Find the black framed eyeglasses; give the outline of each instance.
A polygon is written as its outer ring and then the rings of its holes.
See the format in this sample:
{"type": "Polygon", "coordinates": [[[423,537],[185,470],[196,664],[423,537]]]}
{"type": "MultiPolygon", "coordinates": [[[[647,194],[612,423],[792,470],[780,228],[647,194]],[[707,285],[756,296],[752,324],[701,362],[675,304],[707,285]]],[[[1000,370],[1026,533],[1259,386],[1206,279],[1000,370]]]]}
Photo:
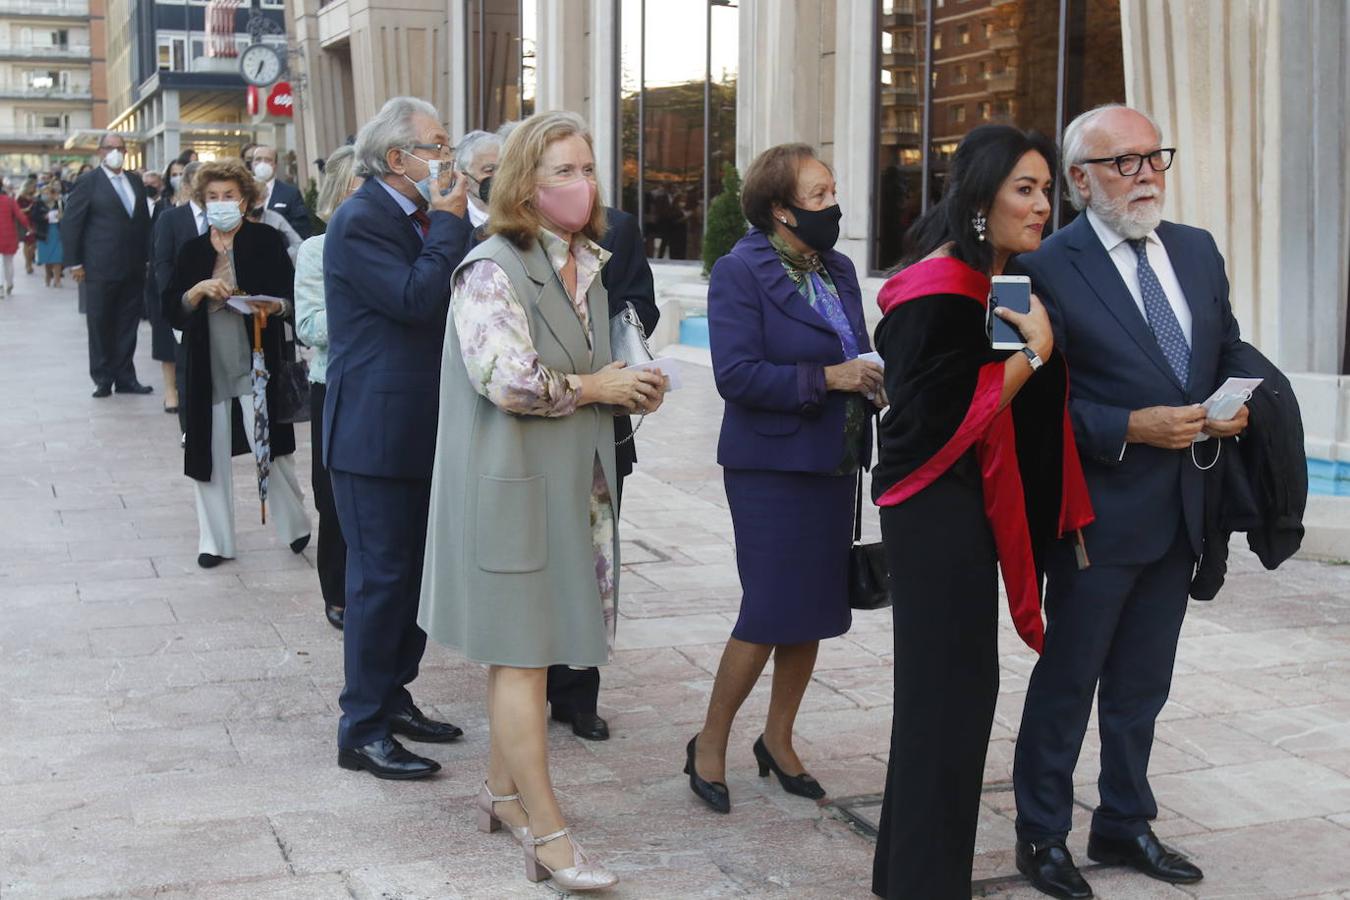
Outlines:
{"type": "Polygon", "coordinates": [[[1083,160],[1084,163],[1113,164],[1121,176],[1128,177],[1136,175],[1141,169],[1146,158],[1151,169],[1155,172],[1163,172],[1171,167],[1177,148],[1160,148],[1147,154],[1131,153],[1112,157],[1083,160]]]}

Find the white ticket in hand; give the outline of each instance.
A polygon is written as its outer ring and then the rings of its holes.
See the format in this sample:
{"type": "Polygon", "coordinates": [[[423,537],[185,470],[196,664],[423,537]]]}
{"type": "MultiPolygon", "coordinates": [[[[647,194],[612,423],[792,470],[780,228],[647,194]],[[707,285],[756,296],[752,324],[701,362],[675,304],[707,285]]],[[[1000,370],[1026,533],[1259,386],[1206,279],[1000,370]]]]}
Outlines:
{"type": "Polygon", "coordinates": [[[284,304],[283,299],[264,295],[233,295],[226,300],[226,306],[244,315],[252,315],[255,311],[253,307],[249,305],[250,301],[284,304]]]}
{"type": "Polygon", "coordinates": [[[860,354],[857,359],[873,363],[884,369],[885,365],[883,359],[879,353],[874,351],[860,354]]]}
{"type": "Polygon", "coordinates": [[[668,391],[674,391],[682,387],[682,381],[680,375],[680,365],[677,360],[667,357],[653,359],[648,362],[627,365],[626,369],[643,371],[648,370],[659,370],[667,379],[669,383],[668,391]]]}

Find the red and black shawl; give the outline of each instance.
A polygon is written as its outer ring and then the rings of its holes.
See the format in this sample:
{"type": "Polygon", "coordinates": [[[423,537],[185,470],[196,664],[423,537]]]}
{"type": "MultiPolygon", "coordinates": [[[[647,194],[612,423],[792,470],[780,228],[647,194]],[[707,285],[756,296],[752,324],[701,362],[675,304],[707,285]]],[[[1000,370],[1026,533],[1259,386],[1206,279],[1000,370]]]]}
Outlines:
{"type": "Polygon", "coordinates": [[[999,410],[1007,352],[991,350],[985,326],[990,277],[953,258],[933,258],[910,266],[887,281],[877,298],[884,317],[876,332],[876,347],[886,361],[885,383],[891,406],[880,425],[880,459],[873,473],[873,497],[878,506],[895,506],[930,485],[973,447],[980,468],[985,512],[993,533],[1013,621],[1022,640],[1039,653],[1045,640],[1041,611],[1041,586],[1044,554],[1055,540],[1092,522],[1093,514],[1067,411],[1068,373],[1061,354],[1055,352],[1006,408],[999,410]]]}

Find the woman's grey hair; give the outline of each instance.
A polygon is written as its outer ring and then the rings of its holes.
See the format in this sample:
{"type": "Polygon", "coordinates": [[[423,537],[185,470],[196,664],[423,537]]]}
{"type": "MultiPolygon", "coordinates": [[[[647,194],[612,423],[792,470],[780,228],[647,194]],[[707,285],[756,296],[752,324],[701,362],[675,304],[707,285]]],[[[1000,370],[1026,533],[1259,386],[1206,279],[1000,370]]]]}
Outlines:
{"type": "Polygon", "coordinates": [[[473,164],[480,153],[490,149],[496,149],[500,151],[503,141],[501,137],[494,133],[478,130],[470,132],[462,138],[456,149],[454,167],[456,171],[467,172],[473,164]]]}
{"type": "Polygon", "coordinates": [[[1160,140],[1162,133],[1155,120],[1149,115],[1141,110],[1118,103],[1109,103],[1098,106],[1079,115],[1069,123],[1063,134],[1061,153],[1062,170],[1065,181],[1065,192],[1074,208],[1080,211],[1086,207],[1087,201],[1076,188],[1070,170],[1075,166],[1079,166],[1088,158],[1087,139],[1097,121],[1104,113],[1119,109],[1128,109],[1139,114],[1149,121],[1160,140]]]}
{"type": "Polygon", "coordinates": [[[417,142],[418,135],[412,121],[414,116],[420,114],[439,122],[437,110],[430,103],[414,97],[400,96],[388,100],[378,113],[358,131],[355,143],[355,153],[362,169],[372,176],[383,176],[391,173],[387,161],[388,150],[398,148],[407,149],[417,142]]]}
{"type": "Polygon", "coordinates": [[[346,145],[335,150],[326,158],[324,170],[316,201],[316,215],[325,222],[331,219],[339,204],[347,197],[353,177],[357,175],[354,146],[346,145]]]}
{"type": "Polygon", "coordinates": [[[496,136],[504,143],[509,137],[512,132],[521,124],[521,120],[507,120],[500,124],[496,132],[496,136]]]}

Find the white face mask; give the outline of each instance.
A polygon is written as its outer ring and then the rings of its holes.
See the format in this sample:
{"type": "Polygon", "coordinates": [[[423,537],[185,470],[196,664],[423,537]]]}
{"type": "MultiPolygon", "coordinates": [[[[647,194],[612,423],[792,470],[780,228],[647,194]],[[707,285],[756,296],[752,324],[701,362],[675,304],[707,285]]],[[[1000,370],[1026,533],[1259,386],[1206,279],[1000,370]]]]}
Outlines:
{"type": "Polygon", "coordinates": [[[205,204],[208,223],[219,231],[228,233],[234,230],[240,224],[242,217],[242,212],[237,201],[221,200],[223,201],[209,201],[205,204]]]}
{"type": "Polygon", "coordinates": [[[253,168],[253,173],[258,180],[265,182],[271,180],[275,171],[273,166],[269,163],[265,161],[259,161],[254,163],[253,168]]]}
{"type": "Polygon", "coordinates": [[[104,162],[107,167],[114,170],[121,170],[124,160],[124,154],[122,150],[114,148],[107,153],[104,158],[104,162]]]}
{"type": "Polygon", "coordinates": [[[424,200],[430,205],[432,198],[433,185],[438,190],[441,161],[436,159],[426,160],[411,153],[407,154],[427,164],[428,170],[428,176],[420,181],[413,181],[405,172],[404,177],[412,183],[424,200]]]}

